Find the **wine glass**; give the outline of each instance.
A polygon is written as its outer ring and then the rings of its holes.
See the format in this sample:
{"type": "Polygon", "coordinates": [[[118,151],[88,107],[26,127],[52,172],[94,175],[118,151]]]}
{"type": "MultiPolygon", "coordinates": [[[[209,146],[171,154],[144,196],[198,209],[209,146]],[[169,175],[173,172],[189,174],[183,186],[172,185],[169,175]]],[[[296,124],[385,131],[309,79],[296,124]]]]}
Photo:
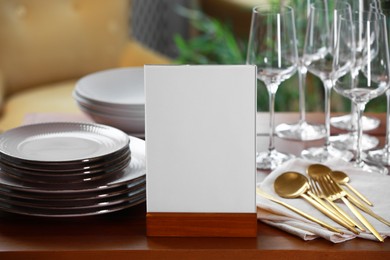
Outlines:
{"type": "MultiPolygon", "coordinates": [[[[349,114],[330,118],[331,125],[338,128],[348,130],[348,133],[340,134],[330,137],[330,141],[333,146],[343,149],[356,150],[357,142],[357,128],[356,124],[357,120],[357,111],[355,103],[351,101],[351,113],[349,114]]],[[[353,68],[354,75],[356,75],[360,68],[361,64],[361,57],[364,44],[363,38],[364,28],[358,28],[364,24],[360,23],[354,23],[355,28],[354,32],[355,36],[356,59],[357,59],[353,68]]],[[[357,20],[362,18],[364,11],[369,11],[371,4],[375,0],[367,0],[362,2],[354,0],[343,0],[351,6],[352,15],[352,19],[357,20]]],[[[361,140],[361,149],[366,150],[376,147],[379,143],[378,138],[364,133],[361,140]]],[[[363,131],[371,130],[379,126],[380,120],[374,117],[363,116],[362,117],[362,127],[363,131]]]]}
{"type": "MultiPolygon", "coordinates": [[[[308,71],[320,78],[323,83],[325,90],[325,122],[326,134],[324,146],[318,147],[312,147],[302,151],[301,156],[306,159],[320,162],[324,162],[330,159],[336,158],[340,158],[348,161],[352,159],[353,154],[346,150],[340,150],[332,146],[330,142],[330,97],[332,88],[335,80],[339,77],[348,72],[352,63],[350,60],[343,60],[345,66],[333,66],[333,52],[338,40],[335,36],[338,28],[334,26],[340,13],[350,13],[350,6],[344,2],[337,2],[334,7],[327,5],[331,2],[324,0],[319,0],[312,3],[310,7],[310,12],[304,50],[303,58],[308,71]]],[[[351,53],[354,50],[350,49],[351,53]]]]}
{"type": "MultiPolygon", "coordinates": [[[[365,30],[361,35],[365,43],[362,50],[361,59],[356,59],[357,62],[362,62],[357,76],[354,70],[344,76],[339,78],[335,83],[334,88],[336,92],[350,99],[356,105],[357,111],[357,127],[358,139],[354,165],[366,171],[387,174],[388,170],[384,166],[371,164],[366,163],[362,158],[361,140],[362,134],[362,115],[366,105],[370,100],[383,94],[389,88],[390,78],[390,65],[388,49],[388,43],[385,19],[385,15],[374,12],[359,12],[359,19],[352,20],[352,23],[342,18],[340,20],[340,33],[343,32],[343,39],[339,41],[335,51],[336,57],[334,62],[335,66],[347,50],[343,43],[348,41],[345,37],[345,32],[353,30],[365,30]],[[361,22],[363,25],[356,25],[361,22]]],[[[357,56],[361,55],[357,51],[357,56]]]]}
{"type": "Polygon", "coordinates": [[[257,65],[257,78],[265,84],[269,95],[270,125],[269,141],[268,152],[257,153],[257,167],[260,169],[274,169],[289,159],[293,158],[293,155],[282,153],[275,149],[274,138],[274,107],[275,95],[281,82],[289,78],[296,72],[297,66],[297,50],[295,38],[294,12],[292,8],[287,6],[282,6],[278,3],[271,3],[257,6],[253,8],[251,25],[248,45],[247,64],[257,65]]]}
{"type": "Polygon", "coordinates": [[[305,93],[306,91],[306,79],[307,69],[304,65],[303,58],[304,39],[306,31],[306,27],[310,2],[313,0],[307,0],[305,1],[299,0],[297,1],[290,1],[289,4],[294,10],[297,42],[298,56],[299,56],[298,63],[299,100],[299,111],[300,117],[298,122],[291,124],[283,123],[276,126],[275,131],[279,137],[288,139],[306,141],[324,138],[326,133],[324,124],[312,124],[306,121],[305,93]]]}
{"type": "MultiPolygon", "coordinates": [[[[367,160],[370,160],[381,164],[386,166],[390,166],[390,90],[387,90],[386,93],[387,106],[386,117],[386,138],[384,147],[380,149],[370,151],[369,150],[367,154],[365,154],[367,160]]],[[[390,35],[389,33],[390,15],[390,7],[389,5],[385,6],[379,5],[381,3],[376,3],[372,5],[372,7],[375,11],[383,13],[385,16],[387,28],[388,43],[390,35]]]]}

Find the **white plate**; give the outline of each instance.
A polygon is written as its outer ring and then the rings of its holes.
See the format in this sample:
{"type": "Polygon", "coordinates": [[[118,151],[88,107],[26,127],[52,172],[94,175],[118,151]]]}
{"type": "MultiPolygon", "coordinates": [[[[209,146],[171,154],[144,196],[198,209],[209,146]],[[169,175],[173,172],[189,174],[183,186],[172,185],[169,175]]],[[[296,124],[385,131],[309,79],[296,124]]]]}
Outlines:
{"type": "Polygon", "coordinates": [[[86,186],[82,185],[78,185],[73,188],[63,187],[60,185],[54,185],[51,187],[39,187],[27,183],[17,182],[10,179],[0,170],[0,187],[5,190],[16,191],[30,192],[48,194],[58,194],[65,195],[75,193],[104,191],[104,190],[128,184],[132,182],[144,177],[146,173],[145,152],[145,141],[134,137],[130,136],[130,149],[132,153],[132,157],[129,166],[123,170],[122,176],[114,180],[108,182],[96,183],[86,186]]]}
{"type": "Polygon", "coordinates": [[[17,206],[23,207],[27,207],[31,209],[44,210],[70,210],[75,211],[87,209],[99,208],[103,207],[116,205],[125,202],[133,201],[146,196],[146,190],[145,186],[144,186],[130,192],[121,194],[117,196],[109,198],[87,200],[71,201],[73,200],[59,202],[39,200],[27,200],[14,198],[0,195],[0,203],[17,206]]]}
{"type": "Polygon", "coordinates": [[[58,210],[38,209],[26,207],[16,206],[11,204],[5,203],[0,203],[0,209],[12,213],[31,216],[44,217],[59,218],[80,217],[91,216],[105,214],[114,212],[128,208],[139,204],[145,202],[146,198],[145,196],[140,196],[139,198],[135,198],[132,200],[120,203],[121,204],[110,206],[106,206],[98,208],[73,210],[58,210]]]}
{"type": "Polygon", "coordinates": [[[136,118],[131,118],[116,116],[108,115],[96,112],[81,106],[79,106],[81,110],[87,114],[96,122],[102,124],[109,125],[113,127],[117,128],[129,134],[139,136],[144,134],[145,130],[145,121],[143,117],[142,119],[136,118]]]}
{"type": "Polygon", "coordinates": [[[51,162],[71,162],[89,160],[103,157],[122,149],[128,145],[129,139],[125,133],[112,127],[102,125],[86,123],[43,123],[39,124],[27,125],[12,129],[4,133],[0,137],[0,153],[11,158],[28,161],[51,162]]]}
{"type": "Polygon", "coordinates": [[[145,117],[144,113],[139,114],[135,113],[123,114],[116,114],[108,113],[103,110],[95,110],[82,104],[78,104],[79,108],[85,112],[88,112],[88,114],[92,115],[94,114],[106,117],[107,118],[112,118],[116,120],[124,120],[131,121],[131,120],[135,121],[144,122],[145,121],[145,117]]]}
{"type": "Polygon", "coordinates": [[[97,160],[90,163],[84,162],[84,163],[65,165],[60,163],[59,165],[43,163],[30,163],[12,160],[10,161],[5,158],[0,162],[0,166],[11,167],[23,174],[35,175],[44,176],[73,176],[88,175],[103,171],[108,168],[121,163],[125,160],[131,159],[131,153],[129,148],[120,151],[120,152],[109,155],[111,156],[106,156],[101,160],[97,160]]]}
{"type": "Polygon", "coordinates": [[[0,195],[9,197],[12,199],[20,199],[37,202],[44,201],[50,203],[56,203],[60,204],[69,203],[78,204],[78,202],[82,202],[88,200],[94,200],[107,199],[127,193],[140,189],[145,186],[146,182],[146,178],[141,178],[132,182],[132,183],[108,189],[96,191],[65,194],[42,193],[28,192],[16,190],[6,190],[0,189],[0,195]]]}
{"type": "Polygon", "coordinates": [[[74,91],[73,96],[73,97],[79,106],[82,106],[88,109],[109,115],[121,116],[132,117],[144,117],[145,113],[145,109],[144,104],[137,106],[128,107],[124,108],[119,108],[106,105],[96,104],[80,96],[75,92],[74,91]]]}
{"type": "Polygon", "coordinates": [[[143,67],[122,68],[106,70],[88,75],[82,78],[76,83],[75,90],[79,95],[85,98],[104,105],[121,107],[122,106],[127,107],[132,104],[136,105],[145,103],[144,90],[144,86],[143,67]]]}
{"type": "Polygon", "coordinates": [[[122,172],[128,165],[130,161],[130,155],[126,159],[119,163],[106,168],[100,171],[92,172],[83,172],[79,174],[58,174],[54,173],[50,174],[47,173],[41,174],[38,172],[36,173],[32,171],[16,169],[17,168],[10,167],[4,164],[0,164],[0,168],[2,169],[4,174],[18,182],[24,182],[29,183],[32,185],[45,186],[61,185],[61,187],[73,187],[73,185],[86,185],[87,183],[96,182],[107,181],[116,178],[117,174],[122,174],[122,172]]]}

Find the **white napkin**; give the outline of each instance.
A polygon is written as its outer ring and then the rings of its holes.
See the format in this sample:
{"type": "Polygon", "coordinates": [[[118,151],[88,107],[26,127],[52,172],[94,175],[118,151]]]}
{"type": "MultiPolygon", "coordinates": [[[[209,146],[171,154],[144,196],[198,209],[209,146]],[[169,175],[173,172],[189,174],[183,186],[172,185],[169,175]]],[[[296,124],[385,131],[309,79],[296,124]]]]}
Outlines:
{"type": "MultiPolygon", "coordinates": [[[[343,242],[355,238],[356,235],[336,223],[321,213],[302,198],[290,199],[285,199],[278,196],[275,192],[273,186],[275,179],[281,174],[287,171],[295,171],[303,174],[307,177],[306,169],[312,162],[297,158],[287,162],[269,174],[262,182],[257,184],[259,188],[277,198],[343,231],[343,235],[328,230],[315,223],[308,220],[282,206],[271,201],[261,196],[257,195],[258,219],[268,224],[279,228],[300,237],[305,240],[311,240],[320,237],[324,238],[335,243],[343,242]]],[[[341,160],[330,161],[325,164],[333,170],[340,170],[346,172],[350,178],[350,185],[367,197],[374,205],[371,209],[386,220],[390,220],[390,176],[383,176],[376,173],[365,172],[356,168],[351,164],[341,160]]],[[[364,212],[362,214],[377,230],[383,237],[390,236],[390,227],[377,220],[364,212]]],[[[370,232],[362,232],[357,236],[365,239],[377,240],[370,232]]],[[[348,214],[356,219],[346,206],[341,202],[337,204],[345,210],[348,214]]]]}

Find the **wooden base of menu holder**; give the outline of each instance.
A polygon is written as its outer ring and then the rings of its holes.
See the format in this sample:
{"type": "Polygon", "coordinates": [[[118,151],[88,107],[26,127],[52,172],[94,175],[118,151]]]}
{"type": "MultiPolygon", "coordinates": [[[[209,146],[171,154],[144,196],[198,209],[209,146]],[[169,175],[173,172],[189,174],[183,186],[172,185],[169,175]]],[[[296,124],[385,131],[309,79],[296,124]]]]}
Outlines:
{"type": "Polygon", "coordinates": [[[147,213],[146,223],[147,227],[147,236],[159,236],[182,237],[257,237],[257,218],[256,213],[147,213]]]}

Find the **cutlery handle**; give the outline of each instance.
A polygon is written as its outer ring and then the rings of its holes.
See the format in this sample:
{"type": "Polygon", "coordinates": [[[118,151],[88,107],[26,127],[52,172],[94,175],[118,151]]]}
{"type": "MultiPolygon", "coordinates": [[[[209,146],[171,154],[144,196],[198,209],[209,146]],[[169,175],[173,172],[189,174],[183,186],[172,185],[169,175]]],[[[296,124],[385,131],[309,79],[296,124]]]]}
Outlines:
{"type": "Polygon", "coordinates": [[[327,209],[327,210],[332,212],[335,216],[345,222],[346,225],[353,227],[357,227],[361,230],[363,231],[361,227],[362,226],[359,226],[357,222],[352,219],[336,205],[329,199],[325,198],[325,200],[330,204],[326,204],[325,201],[324,201],[316,195],[308,190],[307,192],[309,196],[317,202],[317,203],[321,204],[322,207],[327,209]]]}
{"type": "Polygon", "coordinates": [[[377,231],[357,209],[350,203],[350,201],[343,196],[341,198],[343,201],[347,206],[353,213],[363,224],[380,242],[384,242],[384,239],[377,231]]]}
{"type": "Polygon", "coordinates": [[[343,226],[349,230],[356,234],[359,234],[359,232],[353,227],[342,219],[340,218],[331,211],[330,211],[317,202],[309,196],[305,194],[301,194],[301,196],[305,199],[313,206],[327,216],[339,224],[343,226]]]}
{"type": "Polygon", "coordinates": [[[304,212],[282,201],[278,200],[265,192],[258,189],[256,189],[256,193],[259,195],[264,197],[274,202],[285,207],[290,210],[304,217],[309,220],[314,222],[326,228],[331,231],[342,234],[344,233],[340,230],[336,228],[335,228],[328,224],[304,212]]]}
{"type": "Polygon", "coordinates": [[[372,203],[363,195],[350,185],[347,183],[345,183],[345,187],[346,186],[354,193],[363,201],[370,206],[373,206],[373,203],[372,203]]]}
{"type": "Polygon", "coordinates": [[[351,223],[356,227],[363,232],[366,230],[358,223],[358,222],[353,219],[342,209],[331,200],[330,199],[326,199],[327,201],[333,208],[335,210],[351,223]]]}
{"type": "Polygon", "coordinates": [[[347,199],[354,205],[363,211],[380,221],[388,226],[390,226],[390,221],[387,220],[380,216],[374,212],[369,208],[365,206],[352,196],[350,196],[347,192],[347,199]]]}

